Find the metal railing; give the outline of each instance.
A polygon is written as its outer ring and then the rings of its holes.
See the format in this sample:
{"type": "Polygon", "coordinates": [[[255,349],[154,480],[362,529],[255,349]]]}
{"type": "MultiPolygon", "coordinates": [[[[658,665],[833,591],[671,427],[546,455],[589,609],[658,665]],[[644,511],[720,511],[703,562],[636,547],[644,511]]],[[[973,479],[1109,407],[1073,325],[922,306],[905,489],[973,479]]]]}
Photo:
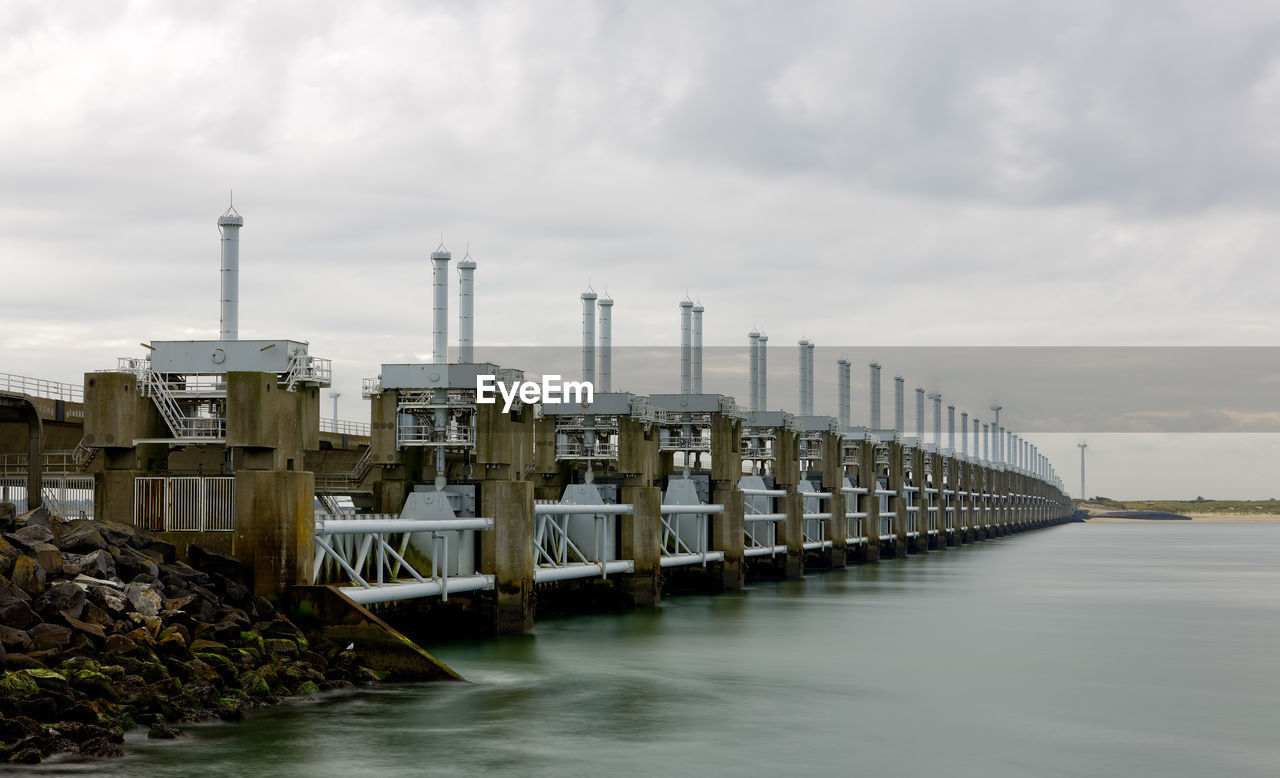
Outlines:
{"type": "Polygon", "coordinates": [[[868,513],[864,511],[859,511],[857,501],[860,497],[868,494],[868,489],[860,487],[844,487],[840,490],[846,495],[846,545],[853,545],[869,542],[865,531],[864,522],[868,517],[868,513]]]}
{"type": "Polygon", "coordinates": [[[473,426],[451,424],[443,428],[438,428],[430,423],[415,423],[411,424],[399,423],[396,430],[397,445],[403,447],[425,447],[440,446],[475,447],[476,432],[473,426]]]}
{"type": "Polygon", "coordinates": [[[711,439],[697,434],[687,436],[681,435],[670,435],[660,434],[659,447],[660,451],[686,451],[709,452],[711,448],[711,439]]]}
{"type": "Polygon", "coordinates": [[[890,541],[894,539],[893,523],[896,518],[896,510],[890,510],[890,500],[898,498],[897,492],[889,489],[876,488],[874,493],[879,502],[878,510],[880,527],[879,528],[879,541],[890,541]]]}
{"type": "Polygon", "coordinates": [[[178,439],[211,442],[224,440],[226,433],[226,419],[219,416],[188,415],[178,400],[180,396],[185,395],[207,401],[218,396],[225,396],[225,388],[221,389],[215,384],[184,379],[170,381],[165,379],[150,368],[150,363],[140,360],[131,360],[143,396],[152,398],[174,437],[178,439]]]}
{"type": "Polygon", "coordinates": [[[905,536],[908,538],[914,538],[919,536],[917,524],[917,518],[921,507],[915,503],[916,496],[919,492],[919,487],[913,486],[904,486],[902,489],[905,506],[905,536]]]}
{"type": "Polygon", "coordinates": [[[724,513],[724,505],[707,504],[703,505],[660,505],[661,557],[660,563],[662,567],[671,567],[724,561],[724,551],[711,551],[707,520],[710,515],[724,513]]]}
{"type": "MultiPolygon", "coordinates": [[[[97,453],[97,449],[87,447],[82,439],[75,449],[46,451],[41,454],[41,469],[43,475],[70,475],[82,473],[97,453]]],[[[0,454],[0,476],[25,476],[29,469],[29,456],[25,453],[0,454]]]]}
{"type": "Polygon", "coordinates": [[[744,555],[748,557],[773,556],[786,551],[786,546],[777,544],[777,523],[786,520],[788,514],[776,511],[775,499],[787,495],[786,490],[741,488],[744,497],[744,555]]]}
{"type": "Polygon", "coordinates": [[[30,396],[81,403],[83,402],[83,386],[81,385],[5,373],[0,373],[0,391],[18,393],[30,396]]]}
{"type": "Polygon", "coordinates": [[[319,431],[336,434],[366,436],[370,436],[370,423],[344,420],[336,420],[329,418],[320,418],[319,423],[319,431]]]}
{"type": "Polygon", "coordinates": [[[332,366],[331,360],[300,353],[291,356],[289,362],[289,370],[284,381],[286,390],[293,391],[299,383],[312,383],[324,386],[331,384],[332,366]]]}
{"type": "Polygon", "coordinates": [[[605,460],[614,460],[618,458],[618,445],[614,443],[587,443],[576,441],[558,441],[556,445],[556,457],[561,460],[580,459],[605,460]]]}
{"type": "Polygon", "coordinates": [[[535,557],[534,582],[543,582],[599,576],[606,579],[609,574],[634,573],[634,561],[616,559],[612,549],[618,515],[632,514],[634,509],[630,504],[573,505],[550,502],[539,502],[534,505],[535,521],[534,547],[535,557]],[[582,547],[589,538],[589,550],[584,551],[582,547]]]}
{"type": "Polygon", "coordinates": [[[830,511],[824,512],[820,510],[822,502],[830,502],[833,496],[831,492],[807,491],[800,491],[803,501],[802,523],[803,545],[804,550],[817,550],[833,547],[833,540],[826,540],[825,523],[834,516],[830,511]]]}
{"type": "Polygon", "coordinates": [[[145,476],[135,478],[134,501],[134,522],[136,526],[151,531],[190,532],[229,532],[235,529],[234,477],[226,476],[205,477],[201,476],[145,476]]]}
{"type": "Polygon", "coordinates": [[[449,593],[493,589],[494,576],[477,573],[450,575],[450,537],[458,544],[465,543],[465,532],[493,530],[494,519],[484,517],[426,520],[401,519],[395,514],[344,514],[316,514],[315,547],[312,582],[348,582],[341,590],[354,601],[365,604],[438,596],[447,601],[449,593]],[[418,533],[429,534],[432,546],[430,575],[420,572],[406,557],[412,536],[418,533]]]}
{"type": "MultiPolygon", "coordinates": [[[[94,478],[87,476],[47,475],[42,478],[41,498],[44,505],[52,514],[68,518],[94,518],[94,478]]],[[[26,474],[0,476],[0,501],[13,503],[18,514],[29,510],[29,499],[26,474]]]]}

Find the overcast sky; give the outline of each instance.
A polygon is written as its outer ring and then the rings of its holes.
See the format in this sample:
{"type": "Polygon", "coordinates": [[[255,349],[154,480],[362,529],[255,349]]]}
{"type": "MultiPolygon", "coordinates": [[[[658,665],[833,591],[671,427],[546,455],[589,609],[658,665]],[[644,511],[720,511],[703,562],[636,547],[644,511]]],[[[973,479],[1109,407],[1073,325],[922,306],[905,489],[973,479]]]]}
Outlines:
{"type": "MultiPolygon", "coordinates": [[[[0,5],[0,244],[5,293],[0,299],[0,371],[77,382],[83,373],[141,353],[140,340],[216,337],[218,326],[218,218],[232,189],[242,215],[240,336],[309,340],[313,353],[333,359],[343,418],[368,418],[358,383],[382,364],[430,357],[430,252],[440,242],[477,260],[477,355],[487,347],[569,345],[578,341],[580,291],[589,284],[615,297],[615,343],[667,347],[678,343],[677,301],[688,292],[706,305],[706,344],[740,347],[754,325],[781,346],[806,335],[824,347],[878,349],[906,346],[1273,346],[1280,323],[1280,268],[1280,5],[1251,2],[576,3],[63,3],[10,1],[0,5]]],[[[1122,496],[1274,496],[1275,435],[1089,428],[1043,441],[1071,483],[1079,476],[1075,445],[1085,432],[1115,432],[1090,444],[1090,492],[1122,496]],[[1205,487],[1198,444],[1222,467],[1205,487]]],[[[1002,384],[998,399],[1014,414],[1052,402],[1052,388],[1002,384]]],[[[962,406],[986,408],[982,386],[911,374],[962,406]]],[[[1275,408],[1254,396],[1243,411],[1276,428],[1275,408]]],[[[1270,375],[1245,370],[1221,379],[1238,387],[1270,375]]],[[[791,383],[770,388],[780,405],[795,408],[791,383]]],[[[831,364],[816,371],[835,391],[831,364]]],[[[886,385],[900,367],[885,357],[886,385]]]]}

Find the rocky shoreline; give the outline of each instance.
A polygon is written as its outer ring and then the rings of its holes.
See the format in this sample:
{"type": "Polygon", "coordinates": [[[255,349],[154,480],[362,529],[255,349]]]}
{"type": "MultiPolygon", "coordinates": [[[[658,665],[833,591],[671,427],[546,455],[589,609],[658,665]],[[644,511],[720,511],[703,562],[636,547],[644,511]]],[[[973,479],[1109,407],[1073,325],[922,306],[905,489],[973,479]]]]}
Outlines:
{"type": "Polygon", "coordinates": [[[213,719],[239,720],[246,710],[278,702],[282,698],[376,682],[383,676],[363,666],[350,647],[309,639],[267,599],[250,596],[239,560],[193,545],[185,562],[177,559],[174,546],[128,525],[88,520],[65,520],[38,509],[15,517],[11,503],[0,503],[0,762],[34,764],[58,753],[98,758],[122,756],[123,733],[141,725],[155,739],[181,736],[177,725],[213,719]]]}

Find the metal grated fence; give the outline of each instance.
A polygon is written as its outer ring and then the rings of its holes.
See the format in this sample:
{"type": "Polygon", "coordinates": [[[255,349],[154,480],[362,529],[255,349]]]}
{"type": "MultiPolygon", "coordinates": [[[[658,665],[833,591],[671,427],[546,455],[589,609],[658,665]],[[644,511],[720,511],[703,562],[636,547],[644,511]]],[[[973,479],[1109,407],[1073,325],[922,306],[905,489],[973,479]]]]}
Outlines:
{"type": "Polygon", "coordinates": [[[171,476],[167,477],[139,477],[135,479],[134,521],[137,526],[151,531],[200,532],[232,531],[235,527],[234,477],[171,476]]]}

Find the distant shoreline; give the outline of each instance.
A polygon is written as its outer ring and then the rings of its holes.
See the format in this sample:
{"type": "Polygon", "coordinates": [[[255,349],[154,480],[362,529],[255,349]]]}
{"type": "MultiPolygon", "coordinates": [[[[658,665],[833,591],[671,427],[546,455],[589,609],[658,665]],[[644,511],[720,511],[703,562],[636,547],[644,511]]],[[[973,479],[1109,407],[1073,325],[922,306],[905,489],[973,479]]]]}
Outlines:
{"type": "Polygon", "coordinates": [[[1215,513],[1189,513],[1182,516],[1177,516],[1153,513],[1150,517],[1122,517],[1102,515],[1087,515],[1087,521],[1095,523],[1141,523],[1164,522],[1221,523],[1267,523],[1280,522],[1280,514],[1257,513],[1245,514],[1215,513]]]}
{"type": "Polygon", "coordinates": [[[1088,521],[1104,523],[1120,523],[1166,521],[1189,521],[1201,523],[1261,523],[1280,522],[1280,504],[1275,501],[1248,502],[1208,501],[1140,501],[1124,502],[1108,500],[1075,501],[1076,510],[1088,521]]]}

